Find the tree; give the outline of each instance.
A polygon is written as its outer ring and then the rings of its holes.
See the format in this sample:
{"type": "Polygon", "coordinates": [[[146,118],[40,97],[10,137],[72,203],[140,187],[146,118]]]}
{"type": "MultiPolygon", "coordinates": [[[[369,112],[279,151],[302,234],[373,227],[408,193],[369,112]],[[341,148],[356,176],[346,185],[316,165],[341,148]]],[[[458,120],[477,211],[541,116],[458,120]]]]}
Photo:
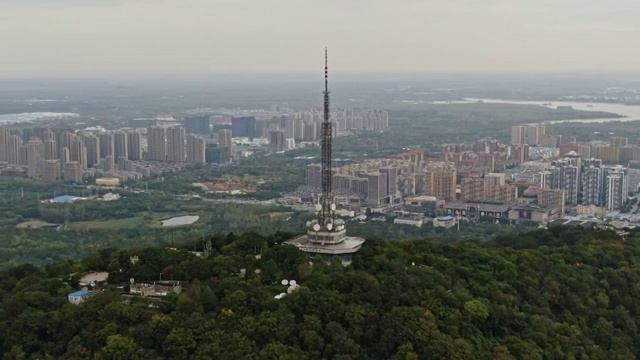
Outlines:
{"type": "Polygon", "coordinates": [[[130,338],[120,335],[113,335],[108,338],[106,346],[96,353],[95,359],[100,360],[111,360],[115,359],[122,360],[136,360],[143,359],[145,354],[144,350],[139,346],[130,338]]]}
{"type": "Polygon", "coordinates": [[[489,317],[489,310],[486,304],[478,300],[472,300],[465,302],[464,307],[465,312],[475,321],[481,322],[485,320],[489,317]]]}
{"type": "Polygon", "coordinates": [[[179,360],[184,359],[188,359],[189,355],[195,350],[196,346],[196,342],[194,338],[193,334],[190,330],[182,328],[173,329],[168,336],[167,336],[163,345],[165,351],[173,356],[173,358],[179,360]]]}
{"type": "Polygon", "coordinates": [[[261,360],[304,360],[308,358],[300,349],[277,342],[267,344],[259,353],[257,357],[261,360]]]}

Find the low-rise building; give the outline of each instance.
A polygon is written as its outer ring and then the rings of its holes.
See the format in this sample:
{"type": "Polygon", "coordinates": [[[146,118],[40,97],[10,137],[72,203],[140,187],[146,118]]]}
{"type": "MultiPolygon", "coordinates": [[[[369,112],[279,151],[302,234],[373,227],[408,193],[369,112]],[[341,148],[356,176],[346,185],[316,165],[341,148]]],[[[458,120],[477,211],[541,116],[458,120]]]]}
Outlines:
{"type": "Polygon", "coordinates": [[[171,292],[178,294],[180,294],[182,290],[182,285],[178,282],[166,282],[162,282],[144,283],[133,283],[131,284],[129,293],[144,296],[151,296],[162,297],[166,296],[171,292]]]}
{"type": "Polygon", "coordinates": [[[508,217],[510,220],[523,221],[528,221],[536,223],[545,223],[559,218],[560,216],[558,207],[550,208],[541,208],[526,206],[518,206],[510,209],[509,212],[508,217]]]}
{"type": "Polygon", "coordinates": [[[423,221],[422,217],[400,217],[394,219],[394,224],[397,224],[410,225],[418,227],[422,227],[423,223],[423,221]]]}
{"type": "Polygon", "coordinates": [[[68,294],[68,301],[72,304],[79,304],[85,301],[91,297],[94,296],[100,292],[94,291],[84,290],[80,290],[75,292],[68,294]]]}
{"type": "Polygon", "coordinates": [[[447,229],[451,228],[455,226],[457,222],[455,218],[452,216],[439,216],[433,219],[433,226],[437,228],[438,227],[442,227],[447,229]]]}
{"type": "Polygon", "coordinates": [[[449,215],[472,219],[477,219],[485,217],[497,218],[498,219],[507,217],[509,209],[515,204],[508,204],[492,201],[464,201],[460,202],[455,202],[447,203],[444,207],[445,213],[449,215]]]}

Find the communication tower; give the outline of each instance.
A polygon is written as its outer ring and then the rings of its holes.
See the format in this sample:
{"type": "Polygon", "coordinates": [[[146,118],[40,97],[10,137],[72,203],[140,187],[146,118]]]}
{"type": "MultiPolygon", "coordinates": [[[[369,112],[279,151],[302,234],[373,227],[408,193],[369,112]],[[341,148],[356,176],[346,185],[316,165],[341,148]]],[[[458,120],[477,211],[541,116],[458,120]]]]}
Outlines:
{"type": "Polygon", "coordinates": [[[290,240],[285,243],[297,246],[301,250],[311,254],[322,255],[329,261],[338,256],[343,263],[349,264],[352,257],[360,248],[365,240],[361,238],[347,236],[345,222],[336,218],[336,206],[333,202],[332,189],[332,125],[330,117],[330,102],[328,82],[328,60],[327,51],[325,47],[325,61],[324,74],[325,88],[323,92],[324,96],[324,114],[321,129],[321,192],[320,200],[316,207],[318,217],[307,223],[307,233],[290,240]]]}

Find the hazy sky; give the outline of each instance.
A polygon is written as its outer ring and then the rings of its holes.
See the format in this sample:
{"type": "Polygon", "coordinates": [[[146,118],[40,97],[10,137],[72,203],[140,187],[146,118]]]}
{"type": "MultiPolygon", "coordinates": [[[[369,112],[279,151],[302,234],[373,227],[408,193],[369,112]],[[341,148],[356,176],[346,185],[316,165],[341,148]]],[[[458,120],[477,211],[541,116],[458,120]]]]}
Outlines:
{"type": "Polygon", "coordinates": [[[507,71],[640,71],[640,24],[640,1],[634,0],[0,0],[0,76],[14,75],[157,74],[268,72],[313,72],[322,67],[322,53],[325,45],[329,47],[331,70],[343,72],[434,72],[438,71],[471,72],[507,71]]]}

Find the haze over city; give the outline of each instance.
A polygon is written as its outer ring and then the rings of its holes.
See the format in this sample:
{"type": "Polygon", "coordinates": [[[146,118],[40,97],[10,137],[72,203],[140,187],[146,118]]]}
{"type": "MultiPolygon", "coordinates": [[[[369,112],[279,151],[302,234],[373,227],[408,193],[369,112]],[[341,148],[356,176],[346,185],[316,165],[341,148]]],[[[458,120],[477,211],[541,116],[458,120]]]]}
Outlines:
{"type": "Polygon", "coordinates": [[[415,359],[640,359],[640,87],[638,0],[324,0],[0,0],[0,359],[352,360],[415,359]]]}
{"type": "Polygon", "coordinates": [[[147,74],[288,73],[310,73],[317,69],[319,49],[326,45],[332,50],[332,68],[339,72],[388,73],[426,72],[568,72],[584,71],[607,72],[638,71],[640,50],[633,45],[640,35],[637,19],[640,3],[632,0],[487,1],[458,0],[404,1],[371,0],[339,1],[282,0],[245,2],[224,0],[108,0],[102,1],[56,0],[11,0],[0,2],[0,41],[3,45],[3,55],[0,59],[0,76],[147,74]]]}

